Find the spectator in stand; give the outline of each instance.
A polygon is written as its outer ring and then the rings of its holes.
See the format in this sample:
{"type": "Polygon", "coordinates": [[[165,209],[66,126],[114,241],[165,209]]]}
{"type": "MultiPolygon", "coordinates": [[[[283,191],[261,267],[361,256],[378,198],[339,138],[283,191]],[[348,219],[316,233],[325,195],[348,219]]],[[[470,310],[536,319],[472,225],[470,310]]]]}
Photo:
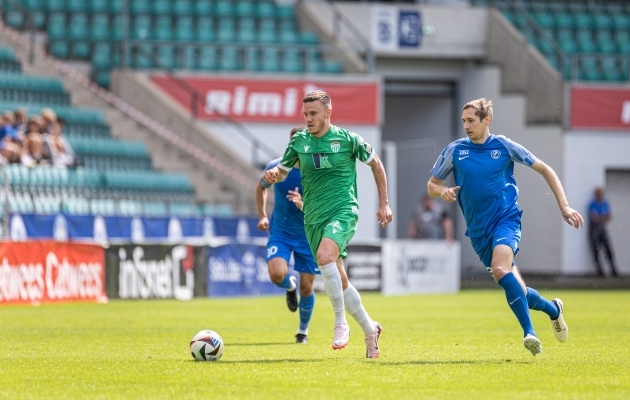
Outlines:
{"type": "Polygon", "coordinates": [[[611,216],[610,205],[608,201],[604,196],[604,188],[596,188],[594,192],[594,197],[589,205],[589,232],[591,249],[598,276],[605,276],[599,257],[599,249],[604,250],[611,268],[611,275],[615,277],[618,276],[613,251],[609,242],[606,226],[611,221],[611,216]]]}
{"type": "Polygon", "coordinates": [[[41,112],[41,116],[43,120],[43,124],[41,128],[43,134],[47,134],[45,133],[50,133],[58,127],[58,119],[55,112],[49,108],[44,108],[41,112]]]}
{"type": "Polygon", "coordinates": [[[22,163],[29,167],[33,167],[38,164],[47,164],[50,158],[44,148],[44,139],[41,132],[42,120],[39,118],[31,118],[27,123],[25,136],[24,149],[22,156],[22,163]]]}
{"type": "Polygon", "coordinates": [[[454,241],[454,228],[453,221],[441,205],[436,203],[434,199],[425,194],[422,198],[416,209],[413,213],[408,226],[408,237],[415,239],[443,239],[450,243],[454,241]]]}
{"type": "Polygon", "coordinates": [[[63,119],[60,118],[56,120],[56,125],[50,133],[46,137],[47,148],[49,149],[50,154],[53,165],[60,167],[72,167],[76,166],[76,159],[74,151],[68,142],[62,134],[64,123],[63,119]]]}
{"type": "Polygon", "coordinates": [[[14,111],[14,122],[13,126],[16,131],[17,131],[19,135],[21,133],[25,133],[26,129],[27,117],[27,112],[25,109],[21,108],[14,111]]]}
{"type": "Polygon", "coordinates": [[[13,127],[14,120],[13,117],[13,113],[9,112],[4,112],[0,118],[0,163],[4,165],[5,164],[15,163],[20,161],[21,147],[21,142],[18,137],[17,133],[13,127]]]}

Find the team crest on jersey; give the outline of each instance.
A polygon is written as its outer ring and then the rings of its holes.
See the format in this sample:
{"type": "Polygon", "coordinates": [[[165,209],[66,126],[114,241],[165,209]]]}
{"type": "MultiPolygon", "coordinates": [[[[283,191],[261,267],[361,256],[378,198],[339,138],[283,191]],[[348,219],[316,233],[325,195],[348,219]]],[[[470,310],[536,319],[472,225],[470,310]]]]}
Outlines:
{"type": "Polygon", "coordinates": [[[340,143],[336,141],[335,141],[331,143],[331,150],[336,153],[337,152],[340,150],[340,143]]]}
{"type": "Polygon", "coordinates": [[[501,155],[501,152],[498,150],[492,150],[491,155],[492,158],[495,159],[499,159],[501,155]]]}

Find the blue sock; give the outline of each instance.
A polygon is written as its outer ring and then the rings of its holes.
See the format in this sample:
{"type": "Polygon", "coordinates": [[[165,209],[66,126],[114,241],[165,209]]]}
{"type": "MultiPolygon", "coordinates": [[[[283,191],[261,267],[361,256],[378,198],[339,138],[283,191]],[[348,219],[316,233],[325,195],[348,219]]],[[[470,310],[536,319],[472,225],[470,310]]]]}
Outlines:
{"type": "Polygon", "coordinates": [[[292,283],[290,279],[291,275],[289,274],[287,274],[281,282],[276,284],[276,286],[277,286],[284,289],[289,289],[292,287],[292,283]]]}
{"type": "Polygon", "coordinates": [[[307,331],[308,327],[312,314],[314,306],[315,300],[315,294],[313,293],[309,296],[305,297],[301,297],[299,303],[299,309],[300,323],[299,327],[300,331],[307,331]]]}
{"type": "Polygon", "coordinates": [[[538,311],[542,311],[545,313],[553,320],[557,319],[559,316],[559,310],[557,306],[553,302],[548,300],[540,295],[534,288],[527,287],[528,292],[527,297],[527,301],[530,309],[533,309],[538,311]]]}
{"type": "Polygon", "coordinates": [[[535,334],[530,316],[527,298],[519,282],[512,272],[511,272],[500,278],[498,283],[504,289],[509,306],[517,318],[524,331],[524,336],[530,334],[535,336],[535,334]]]}

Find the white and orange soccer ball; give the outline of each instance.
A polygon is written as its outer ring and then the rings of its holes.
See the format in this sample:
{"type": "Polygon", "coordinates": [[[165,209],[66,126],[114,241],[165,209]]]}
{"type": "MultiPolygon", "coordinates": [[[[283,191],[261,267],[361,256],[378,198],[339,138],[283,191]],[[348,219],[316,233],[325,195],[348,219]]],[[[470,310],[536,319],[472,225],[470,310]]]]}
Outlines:
{"type": "Polygon", "coordinates": [[[191,339],[189,347],[191,354],[196,361],[216,361],[220,359],[224,350],[224,342],[220,335],[211,330],[202,330],[191,339]]]}

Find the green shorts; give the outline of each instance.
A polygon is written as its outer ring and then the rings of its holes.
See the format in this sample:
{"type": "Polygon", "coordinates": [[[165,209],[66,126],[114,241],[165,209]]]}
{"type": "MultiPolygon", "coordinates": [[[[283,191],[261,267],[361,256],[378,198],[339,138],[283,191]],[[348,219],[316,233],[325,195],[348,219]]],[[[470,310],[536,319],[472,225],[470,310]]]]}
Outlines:
{"type": "Polygon", "coordinates": [[[346,211],[335,215],[329,220],[323,223],[317,224],[305,224],[305,230],[311,251],[316,261],[317,259],[317,251],[321,242],[324,237],[329,238],[335,242],[338,246],[340,251],[340,255],[343,259],[347,257],[347,252],[346,248],[349,241],[351,240],[355,233],[358,220],[358,215],[350,211],[346,211]]]}

